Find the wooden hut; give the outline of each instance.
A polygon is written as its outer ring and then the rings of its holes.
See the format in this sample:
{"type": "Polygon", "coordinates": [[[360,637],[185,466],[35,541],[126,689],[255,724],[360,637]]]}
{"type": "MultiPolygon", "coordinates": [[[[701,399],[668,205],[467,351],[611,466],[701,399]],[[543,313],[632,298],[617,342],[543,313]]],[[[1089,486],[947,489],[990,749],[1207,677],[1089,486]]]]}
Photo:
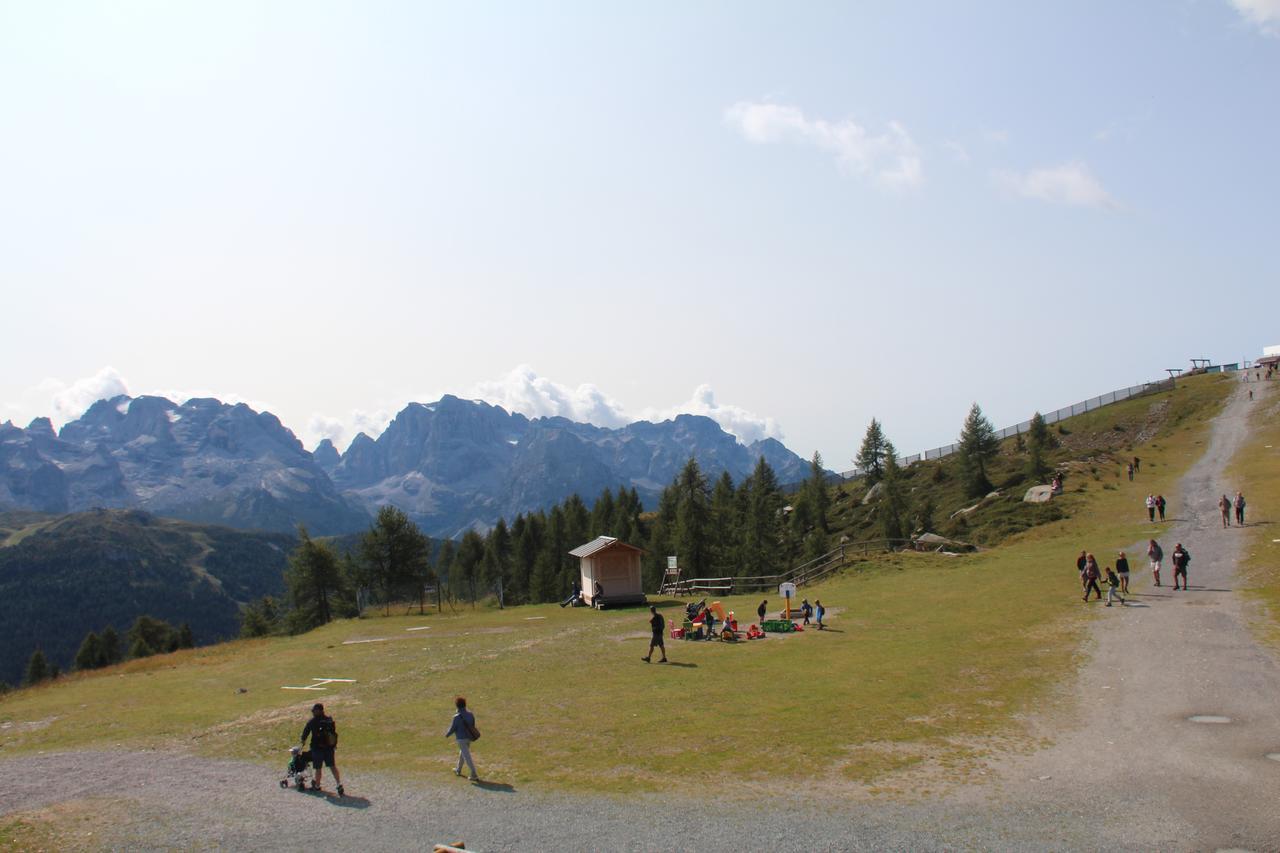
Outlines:
{"type": "Polygon", "coordinates": [[[643,604],[647,601],[642,588],[641,555],[645,553],[643,549],[630,545],[610,536],[602,536],[568,552],[580,560],[580,581],[583,599],[592,606],[598,608],[631,604],[643,604]],[[602,594],[596,595],[597,583],[602,594]]]}

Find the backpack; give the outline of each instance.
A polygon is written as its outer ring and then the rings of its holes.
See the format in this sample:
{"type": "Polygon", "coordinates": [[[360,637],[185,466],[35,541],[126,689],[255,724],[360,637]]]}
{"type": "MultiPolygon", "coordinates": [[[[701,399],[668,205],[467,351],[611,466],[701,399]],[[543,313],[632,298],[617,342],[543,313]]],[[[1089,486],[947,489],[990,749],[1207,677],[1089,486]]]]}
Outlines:
{"type": "Polygon", "coordinates": [[[336,729],[332,718],[326,716],[318,719],[313,730],[312,739],[312,744],[327,748],[332,748],[336,746],[338,739],[336,729]]]}
{"type": "Polygon", "coordinates": [[[463,721],[467,731],[468,736],[471,741],[477,741],[481,736],[480,732],[474,723],[464,718],[463,721]]]}

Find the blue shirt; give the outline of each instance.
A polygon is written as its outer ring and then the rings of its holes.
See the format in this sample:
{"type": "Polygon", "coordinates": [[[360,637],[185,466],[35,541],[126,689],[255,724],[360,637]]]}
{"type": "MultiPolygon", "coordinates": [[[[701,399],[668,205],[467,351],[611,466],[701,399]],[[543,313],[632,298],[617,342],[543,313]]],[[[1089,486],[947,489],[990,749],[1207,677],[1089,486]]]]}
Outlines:
{"type": "Polygon", "coordinates": [[[452,735],[458,740],[471,740],[470,735],[469,726],[474,726],[475,722],[474,714],[465,709],[460,709],[454,716],[450,726],[445,735],[447,737],[452,735]]]}

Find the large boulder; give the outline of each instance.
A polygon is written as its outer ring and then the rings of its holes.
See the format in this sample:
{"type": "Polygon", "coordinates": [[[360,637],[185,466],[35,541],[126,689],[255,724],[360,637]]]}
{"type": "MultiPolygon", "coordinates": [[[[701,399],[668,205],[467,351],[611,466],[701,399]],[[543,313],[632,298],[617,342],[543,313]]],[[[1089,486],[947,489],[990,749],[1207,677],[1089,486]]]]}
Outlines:
{"type": "Polygon", "coordinates": [[[1028,489],[1024,496],[1023,501],[1031,503],[1042,503],[1050,501],[1055,493],[1051,485],[1037,485],[1028,489]]]}
{"type": "Polygon", "coordinates": [[[862,505],[866,505],[875,500],[879,499],[883,492],[883,482],[877,482],[866,494],[861,501],[862,505]]]}

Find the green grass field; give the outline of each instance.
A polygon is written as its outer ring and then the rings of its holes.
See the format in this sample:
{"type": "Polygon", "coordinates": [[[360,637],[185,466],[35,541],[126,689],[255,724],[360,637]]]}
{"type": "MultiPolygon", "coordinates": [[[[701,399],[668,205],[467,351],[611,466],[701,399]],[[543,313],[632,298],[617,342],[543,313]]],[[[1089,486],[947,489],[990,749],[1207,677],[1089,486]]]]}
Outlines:
{"type": "MultiPolygon", "coordinates": [[[[1164,492],[1177,516],[1177,479],[1203,450],[1208,423],[1232,385],[1215,376],[1180,382],[1167,429],[1143,447],[1140,480],[1129,484],[1114,464],[1071,477],[1062,499],[1071,516],[1015,535],[999,548],[968,556],[899,554],[869,560],[802,594],[831,608],[830,630],[735,644],[667,641],[673,665],[644,664],[648,612],[567,610],[551,605],[350,619],[298,637],[247,641],[148,658],[0,698],[0,754],[88,747],[186,747],[206,755],[240,757],[282,766],[314,700],[325,701],[340,723],[340,764],[353,776],[375,769],[422,778],[444,775],[454,753],[444,735],[456,693],[467,695],[484,736],[475,751],[483,776],[523,788],[612,791],[705,789],[713,775],[718,793],[784,782],[789,788],[922,792],[924,786],[958,780],[991,749],[1026,743],[1014,716],[1053,700],[1054,687],[1072,674],[1081,631],[1105,611],[1081,604],[1073,559],[1085,547],[1105,561],[1151,533],[1141,501],[1148,491],[1164,492]],[[281,690],[282,685],[306,685],[315,676],[358,680],[320,692],[281,690]]],[[[1098,429],[1147,411],[1158,399],[1146,397],[1090,413],[1071,423],[1073,432],[1098,429]]],[[[744,625],[752,619],[759,596],[725,599],[744,625]]],[[[669,621],[682,613],[682,602],[662,601],[669,621]]]]}
{"type": "MultiPolygon", "coordinates": [[[[1242,563],[1242,577],[1246,592],[1260,604],[1263,613],[1257,624],[1261,634],[1271,643],[1280,646],[1280,541],[1280,528],[1274,523],[1276,506],[1280,506],[1280,394],[1273,389],[1268,400],[1257,400],[1250,421],[1253,436],[1233,463],[1231,474],[1247,501],[1246,515],[1248,543],[1242,563]]],[[[1251,383],[1232,392],[1244,395],[1250,387],[1257,389],[1258,385],[1251,383]]]]}

